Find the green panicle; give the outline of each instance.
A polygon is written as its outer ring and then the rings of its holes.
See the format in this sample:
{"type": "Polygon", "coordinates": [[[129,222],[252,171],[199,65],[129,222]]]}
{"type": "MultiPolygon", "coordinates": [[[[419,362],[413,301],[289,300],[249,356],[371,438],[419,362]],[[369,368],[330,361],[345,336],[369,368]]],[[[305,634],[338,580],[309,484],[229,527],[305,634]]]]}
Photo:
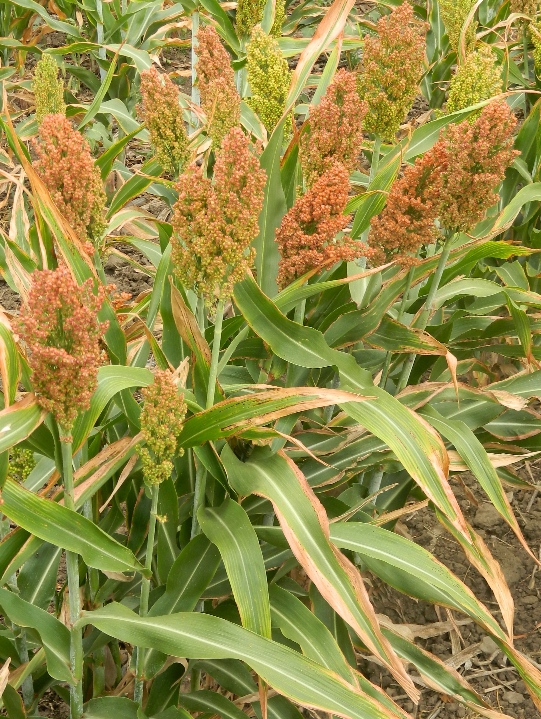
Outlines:
{"type": "Polygon", "coordinates": [[[291,80],[291,74],[287,62],[283,57],[277,42],[274,38],[266,34],[258,25],[253,31],[247,51],[247,74],[252,94],[248,101],[250,105],[260,118],[268,132],[272,132],[284,112],[287,95],[291,80]]]}
{"type": "Polygon", "coordinates": [[[470,53],[463,64],[459,66],[450,84],[447,105],[447,112],[451,113],[460,110],[497,95],[502,91],[502,84],[501,69],[497,64],[495,55],[489,46],[483,46],[478,50],[470,53]]]}
{"type": "MultiPolygon", "coordinates": [[[[442,19],[445,26],[451,47],[455,52],[459,53],[460,38],[463,27],[476,0],[439,0],[439,6],[442,19]]],[[[472,20],[467,29],[465,35],[465,51],[471,50],[475,44],[476,36],[477,22],[472,20]]]]}
{"type": "Polygon", "coordinates": [[[64,101],[64,88],[62,80],[58,76],[58,67],[56,62],[51,55],[44,53],[36,65],[34,74],[33,87],[36,109],[36,118],[39,125],[47,114],[65,114],[66,107],[64,101]]]}

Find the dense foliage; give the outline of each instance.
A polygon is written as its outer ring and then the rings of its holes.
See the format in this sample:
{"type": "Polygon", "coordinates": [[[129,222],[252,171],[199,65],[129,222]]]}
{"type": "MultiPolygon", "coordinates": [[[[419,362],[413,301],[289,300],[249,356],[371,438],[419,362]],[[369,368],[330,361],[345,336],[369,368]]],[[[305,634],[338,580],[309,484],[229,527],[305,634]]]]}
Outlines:
{"type": "Polygon", "coordinates": [[[404,719],[409,714],[358,670],[359,658],[377,662],[416,702],[419,682],[487,717],[503,717],[450,666],[415,644],[399,626],[376,616],[365,582],[371,574],[399,592],[464,615],[481,627],[515,668],[541,710],[541,670],[513,645],[513,598],[495,558],[462,513],[451,481],[467,470],[535,562],[507,496],[508,487],[535,490],[512,467],[541,450],[539,341],[541,204],[541,19],[537,2],[381,2],[362,13],[351,0],[323,2],[180,0],[11,1],[0,4],[2,65],[0,270],[20,309],[0,313],[0,483],[5,521],[0,546],[0,700],[10,719],[36,715],[41,696],[51,689],[70,704],[71,718],[169,719],[201,717],[300,719],[302,707],[348,719],[404,719]],[[495,594],[491,610],[429,552],[394,530],[399,519],[426,504],[495,594]],[[134,296],[108,284],[105,265],[119,255],[150,281],[134,296]],[[168,72],[168,60],[178,52],[189,61],[189,72],[168,72]],[[143,209],[141,197],[157,202],[160,212],[143,209]]]}

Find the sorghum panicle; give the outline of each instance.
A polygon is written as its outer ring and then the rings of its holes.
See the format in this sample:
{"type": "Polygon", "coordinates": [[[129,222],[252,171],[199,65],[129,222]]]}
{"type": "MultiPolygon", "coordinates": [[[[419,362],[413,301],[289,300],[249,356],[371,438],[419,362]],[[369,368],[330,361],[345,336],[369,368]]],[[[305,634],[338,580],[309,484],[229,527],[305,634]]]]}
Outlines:
{"type": "Polygon", "coordinates": [[[291,80],[291,74],[287,62],[283,57],[277,42],[274,38],[265,33],[260,26],[256,26],[252,33],[250,42],[247,48],[247,75],[252,95],[247,102],[256,113],[269,133],[271,133],[282,116],[291,80]]]}
{"type": "Polygon", "coordinates": [[[533,57],[537,76],[541,76],[541,20],[534,24],[531,34],[531,37],[533,45],[533,57]]]}
{"type": "Polygon", "coordinates": [[[516,120],[507,104],[502,101],[496,101],[486,106],[472,124],[467,121],[454,125],[449,125],[444,135],[437,143],[442,144],[448,158],[448,165],[442,176],[443,182],[440,207],[440,222],[443,228],[453,232],[469,230],[484,217],[486,210],[497,202],[498,196],[495,191],[505,176],[505,172],[518,152],[513,149],[513,132],[516,125],[516,120]]]}
{"type": "Polygon", "coordinates": [[[327,170],[302,197],[298,199],[284,217],[276,236],[281,258],[279,265],[278,284],[283,287],[299,276],[314,268],[322,268],[342,260],[351,261],[358,257],[366,254],[367,247],[345,235],[336,240],[336,235],[348,225],[348,216],[344,215],[349,193],[349,173],[343,165],[336,163],[327,170]]]}
{"type": "Polygon", "coordinates": [[[28,296],[28,303],[23,307],[20,317],[20,333],[29,350],[29,363],[32,373],[32,383],[38,402],[46,411],[51,412],[64,432],[65,440],[77,415],[89,408],[91,396],[97,385],[97,373],[105,358],[100,348],[100,340],[108,324],[99,322],[98,314],[104,299],[104,290],[101,286],[94,295],[92,278],[79,286],[64,265],[55,270],[35,271],[32,275],[33,283],[28,296]]]}
{"type": "Polygon", "coordinates": [[[236,88],[234,74],[227,51],[222,44],[216,31],[212,26],[208,26],[199,31],[197,52],[198,60],[196,65],[197,75],[197,81],[201,98],[201,105],[207,116],[207,131],[212,140],[214,148],[219,148],[224,138],[232,128],[240,126],[240,97],[236,88]]]}
{"type": "Polygon", "coordinates": [[[539,0],[510,0],[510,13],[519,13],[527,15],[532,19],[535,19],[539,5],[539,0]]]}
{"type": "Polygon", "coordinates": [[[149,131],[151,142],[156,151],[158,160],[166,172],[175,176],[181,171],[187,159],[187,149],[188,139],[179,102],[178,90],[167,74],[160,74],[154,66],[150,70],[141,72],[141,83],[140,88],[142,99],[141,109],[143,118],[149,131]]]}
{"type": "Polygon", "coordinates": [[[254,27],[262,21],[266,0],[238,0],[236,14],[236,28],[239,35],[249,35],[254,27]]]}
{"type": "Polygon", "coordinates": [[[300,148],[302,165],[306,182],[309,187],[327,170],[331,168],[338,161],[350,172],[357,166],[363,134],[362,123],[368,109],[367,104],[359,99],[356,89],[356,75],[341,68],[336,74],[326,93],[317,106],[311,108],[307,130],[301,134],[300,148]]]}
{"type": "Polygon", "coordinates": [[[59,69],[56,62],[50,54],[43,53],[41,59],[37,62],[34,73],[33,88],[36,110],[36,119],[39,126],[47,114],[59,114],[64,115],[66,107],[64,101],[64,88],[62,80],[58,76],[59,69]]]}
{"type": "MultiPolygon", "coordinates": [[[[451,47],[458,55],[459,52],[460,36],[465,22],[471,10],[475,3],[475,0],[439,0],[439,6],[442,19],[445,26],[451,47]]],[[[476,39],[477,22],[473,19],[466,30],[465,39],[465,47],[466,53],[474,47],[476,39]]]]}
{"type": "MultiPolygon", "coordinates": [[[[171,476],[173,465],[172,461],[177,453],[177,438],[182,429],[187,409],[183,395],[178,393],[177,387],[172,373],[168,371],[157,371],[154,376],[154,382],[141,391],[144,401],[144,405],[140,416],[141,430],[146,444],[138,446],[137,451],[141,459],[144,479],[148,485],[155,485],[160,484],[171,476]]],[[[184,453],[182,449],[178,453],[179,457],[184,453]]]]}
{"type": "Polygon", "coordinates": [[[28,449],[24,449],[16,445],[9,450],[8,477],[16,482],[21,483],[26,480],[36,465],[33,452],[28,449]]]}
{"type": "Polygon", "coordinates": [[[438,143],[423,156],[417,158],[414,164],[407,166],[401,178],[394,183],[390,191],[385,209],[372,223],[368,242],[375,253],[372,259],[377,265],[389,260],[395,260],[406,266],[414,263],[416,254],[420,247],[432,243],[438,234],[435,221],[438,216],[442,187],[442,173],[447,167],[447,154],[443,145],[438,143]]]}
{"type": "Polygon", "coordinates": [[[270,35],[277,38],[281,37],[282,33],[282,27],[286,17],[285,0],[276,0],[275,5],[275,15],[272,28],[271,27],[270,35]]]}
{"type": "Polygon", "coordinates": [[[39,138],[34,144],[38,159],[36,165],[36,170],[47,187],[55,204],[79,237],[83,240],[91,240],[94,244],[99,243],[106,226],[105,219],[105,208],[106,198],[99,170],[94,163],[87,140],[72,125],[63,114],[45,115],[39,130],[39,138]]]}
{"type": "Polygon", "coordinates": [[[378,35],[374,36],[365,36],[362,64],[362,68],[358,76],[358,89],[360,96],[368,105],[368,112],[364,122],[366,131],[379,136],[385,140],[392,141],[411,107],[418,90],[419,83],[424,71],[426,23],[417,20],[414,16],[412,6],[405,0],[402,4],[393,9],[390,14],[380,19],[377,24],[378,35]]]}
{"type": "Polygon", "coordinates": [[[221,299],[227,299],[231,294],[233,285],[243,277],[253,261],[253,252],[248,248],[259,232],[258,219],[262,206],[266,174],[260,167],[258,159],[251,150],[249,140],[239,128],[233,128],[225,139],[214,166],[214,182],[203,176],[201,168],[193,167],[181,176],[177,185],[178,199],[174,207],[172,246],[172,256],[177,276],[188,287],[193,287],[203,296],[211,308],[221,299]]]}
{"type": "MultiPolygon", "coordinates": [[[[478,50],[471,52],[467,57],[465,63],[459,66],[450,83],[446,112],[451,113],[465,108],[492,97],[500,93],[502,89],[501,69],[496,62],[496,58],[492,50],[488,45],[484,45],[478,50]]],[[[475,115],[469,119],[474,120],[475,115]]]]}

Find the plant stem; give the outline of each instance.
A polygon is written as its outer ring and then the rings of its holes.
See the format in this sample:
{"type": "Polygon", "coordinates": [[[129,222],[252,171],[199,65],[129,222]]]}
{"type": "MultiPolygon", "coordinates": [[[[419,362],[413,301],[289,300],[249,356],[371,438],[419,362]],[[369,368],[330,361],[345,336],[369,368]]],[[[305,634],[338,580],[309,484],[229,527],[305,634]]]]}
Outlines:
{"type": "Polygon", "coordinates": [[[294,313],[294,321],[299,324],[303,326],[306,304],[306,299],[303,299],[296,305],[294,313]]]}
{"type": "MultiPolygon", "coordinates": [[[[224,303],[221,299],[217,305],[214,329],[214,337],[213,342],[206,403],[206,408],[209,409],[213,406],[218,372],[219,359],[224,307],[224,303]]],[[[205,504],[206,478],[206,470],[200,466],[196,472],[191,536],[193,537],[199,533],[199,525],[197,519],[197,514],[199,510],[205,504]]]]}
{"type": "MultiPolygon", "coordinates": [[[[34,689],[32,676],[31,674],[26,677],[21,686],[23,700],[25,708],[29,708],[32,704],[34,699],[34,689]]],[[[21,627],[19,636],[16,640],[16,646],[18,651],[21,664],[26,664],[29,660],[29,656],[26,638],[26,630],[21,627]]]]}
{"type": "MultiPolygon", "coordinates": [[[[200,105],[200,97],[198,88],[196,84],[196,69],[197,57],[196,50],[198,43],[197,36],[198,38],[200,16],[198,10],[194,10],[191,17],[192,21],[191,52],[191,78],[192,84],[191,93],[191,97],[193,105],[200,105]]],[[[192,113],[192,125],[195,130],[198,124],[197,114],[192,113]]]]}
{"type": "MultiPolygon", "coordinates": [[[[396,321],[401,322],[405,309],[409,292],[413,277],[413,268],[410,269],[406,278],[406,283],[396,321]]],[[[386,356],[381,378],[379,384],[380,387],[385,388],[388,377],[393,352],[388,351],[386,356]]]]}
{"type": "MultiPolygon", "coordinates": [[[[105,690],[105,647],[99,647],[93,651],[92,658],[92,685],[93,689],[92,694],[94,698],[102,696],[105,690]]],[[[89,598],[92,609],[97,608],[96,597],[99,587],[99,569],[88,567],[88,576],[89,598]]],[[[94,509],[92,505],[93,501],[97,508],[97,495],[94,495],[93,500],[88,500],[84,502],[83,509],[83,515],[91,521],[94,521],[94,509]]]]}
{"type": "MultiPolygon", "coordinates": [[[[100,46],[98,50],[98,58],[106,60],[106,51],[103,45],[104,37],[103,10],[102,0],[96,0],[96,9],[98,18],[96,30],[97,30],[97,41],[100,46]]],[[[100,78],[102,83],[104,82],[106,75],[106,70],[99,65],[99,70],[100,78]]]]}
{"type": "MultiPolygon", "coordinates": [[[[147,544],[145,562],[145,568],[150,571],[152,566],[157,515],[159,492],[159,483],[151,486],[152,501],[147,540],[147,544]]],[[[142,647],[138,647],[136,659],[136,676],[134,692],[134,701],[142,705],[144,681],[143,676],[145,651],[142,647]]],[[[141,588],[139,612],[139,617],[144,617],[148,612],[148,608],[150,588],[150,578],[143,576],[141,582],[141,588]]]]}
{"type": "MultiPolygon", "coordinates": [[[[422,311],[417,321],[413,324],[417,329],[425,330],[434,308],[434,299],[440,283],[450,252],[454,235],[450,235],[446,240],[443,246],[435,273],[433,277],[431,286],[422,311]]],[[[413,352],[409,356],[404,366],[397,388],[398,393],[407,386],[416,356],[413,352]]]]}
{"type": "MultiPolygon", "coordinates": [[[[78,554],[66,550],[66,560],[68,584],[71,640],[70,647],[70,656],[71,670],[74,677],[74,683],[70,685],[70,711],[71,719],[79,719],[83,713],[83,689],[82,684],[83,662],[82,630],[73,626],[79,618],[80,612],[79,579],[79,573],[78,554]]],[[[66,508],[76,512],[74,496],[73,469],[72,442],[61,440],[62,451],[63,476],[64,484],[64,504],[66,508]]]]}
{"type": "Polygon", "coordinates": [[[209,376],[206,404],[206,409],[210,409],[214,405],[214,400],[219,360],[221,338],[222,330],[224,306],[223,300],[220,300],[217,305],[214,329],[214,335],[209,376]]]}
{"type": "Polygon", "coordinates": [[[379,491],[384,473],[383,469],[374,471],[372,475],[369,482],[368,490],[368,494],[371,495],[379,491]]]}
{"type": "Polygon", "coordinates": [[[201,532],[197,518],[197,513],[200,507],[204,506],[205,501],[206,483],[206,471],[207,470],[200,466],[196,468],[196,476],[194,494],[194,499],[192,519],[191,538],[192,538],[201,532]]]}
{"type": "MultiPolygon", "coordinates": [[[[523,71],[525,82],[526,87],[529,87],[530,83],[529,60],[528,52],[529,48],[528,25],[524,23],[523,34],[523,71]]],[[[524,99],[524,103],[525,115],[527,115],[529,111],[529,102],[528,95],[525,88],[524,99]]]]}
{"type": "Polygon", "coordinates": [[[381,146],[381,139],[379,135],[376,135],[374,140],[372,156],[372,160],[370,169],[369,180],[370,184],[374,179],[377,174],[379,167],[380,156],[381,146]]]}

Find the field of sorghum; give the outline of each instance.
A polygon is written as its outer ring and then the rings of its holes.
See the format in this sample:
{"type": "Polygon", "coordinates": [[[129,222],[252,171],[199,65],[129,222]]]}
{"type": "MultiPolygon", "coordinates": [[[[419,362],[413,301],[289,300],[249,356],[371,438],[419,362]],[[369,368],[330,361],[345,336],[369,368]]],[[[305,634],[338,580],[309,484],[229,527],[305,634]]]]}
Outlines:
{"type": "Polygon", "coordinates": [[[541,709],[540,593],[541,511],[536,463],[541,461],[541,9],[537,0],[369,0],[237,0],[10,0],[0,3],[0,300],[0,533],[0,711],[11,719],[42,716],[99,719],[300,719],[304,717],[358,719],[536,716],[541,709]],[[525,566],[527,593],[515,590],[513,568],[525,566]],[[441,562],[436,547],[439,537],[452,548],[452,561],[441,562]],[[382,596],[399,608],[391,617],[382,609],[382,596]],[[119,266],[136,278],[126,292],[122,278],[119,266]],[[511,561],[499,563],[500,543],[510,549],[511,561]],[[410,620],[412,606],[422,607],[421,620],[410,620]],[[411,531],[429,528],[419,543],[411,531]],[[518,631],[514,600],[521,600],[518,631]]]}

